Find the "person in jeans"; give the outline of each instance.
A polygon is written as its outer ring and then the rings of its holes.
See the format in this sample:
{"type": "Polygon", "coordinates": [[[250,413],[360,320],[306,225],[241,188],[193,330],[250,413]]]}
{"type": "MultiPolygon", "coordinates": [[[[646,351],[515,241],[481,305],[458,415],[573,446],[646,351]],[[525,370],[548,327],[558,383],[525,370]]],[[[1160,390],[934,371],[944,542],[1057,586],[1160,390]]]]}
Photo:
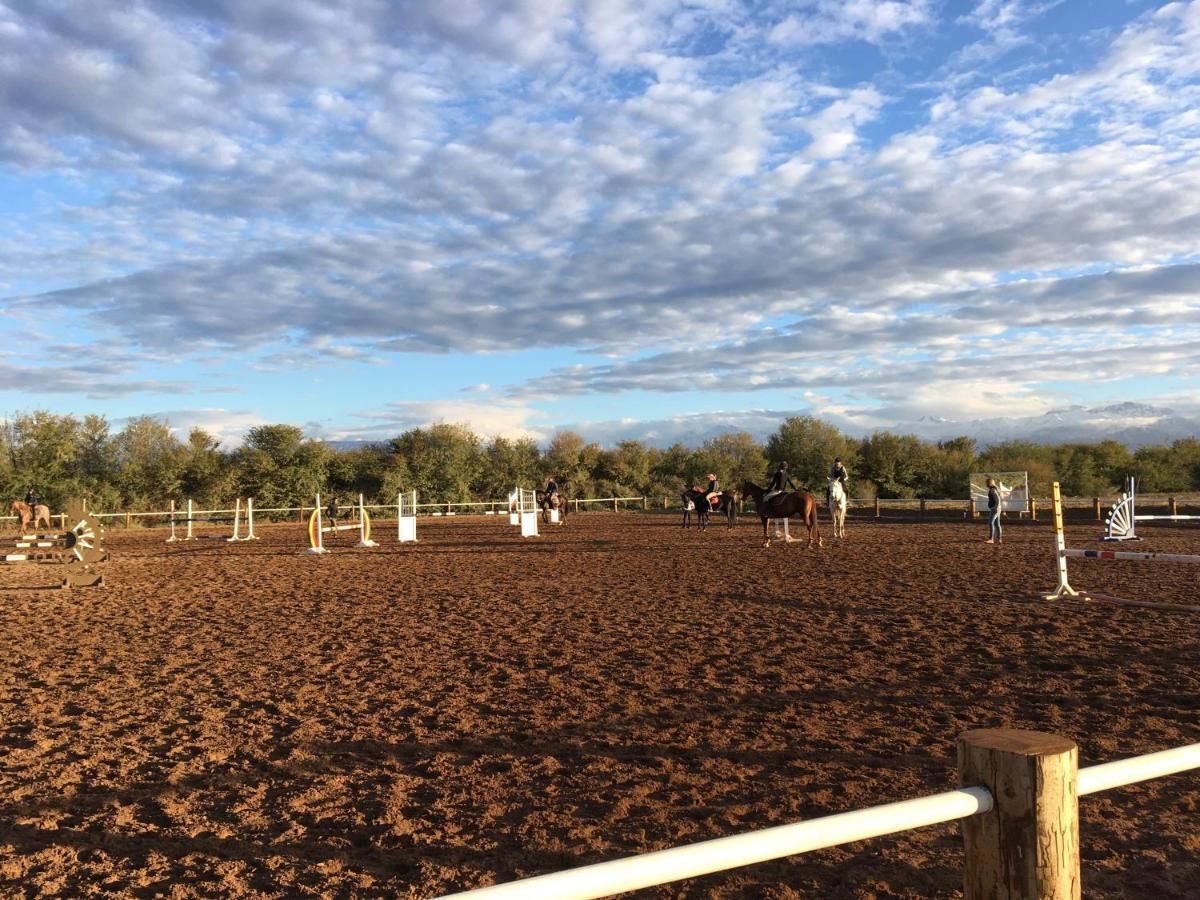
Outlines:
{"type": "Polygon", "coordinates": [[[993,478],[987,478],[988,496],[989,524],[989,538],[984,542],[990,544],[1002,544],[1001,513],[1001,494],[993,478]]]}

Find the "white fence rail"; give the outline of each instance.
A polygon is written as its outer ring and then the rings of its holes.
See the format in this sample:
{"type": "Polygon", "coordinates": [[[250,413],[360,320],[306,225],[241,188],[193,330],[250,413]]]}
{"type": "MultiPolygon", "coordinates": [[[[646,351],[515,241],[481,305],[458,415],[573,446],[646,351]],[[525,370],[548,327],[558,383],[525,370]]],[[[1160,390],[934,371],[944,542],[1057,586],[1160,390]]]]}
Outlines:
{"type": "MultiPolygon", "coordinates": [[[[956,821],[991,812],[997,803],[986,787],[977,786],[722,838],[448,895],[441,899],[470,898],[477,900],[590,900],[849,843],[936,824],[956,821]]],[[[1200,768],[1200,742],[1188,746],[1072,771],[1079,797],[1143,781],[1200,768]]],[[[1032,900],[1052,893],[1028,893],[1032,900]]]]}

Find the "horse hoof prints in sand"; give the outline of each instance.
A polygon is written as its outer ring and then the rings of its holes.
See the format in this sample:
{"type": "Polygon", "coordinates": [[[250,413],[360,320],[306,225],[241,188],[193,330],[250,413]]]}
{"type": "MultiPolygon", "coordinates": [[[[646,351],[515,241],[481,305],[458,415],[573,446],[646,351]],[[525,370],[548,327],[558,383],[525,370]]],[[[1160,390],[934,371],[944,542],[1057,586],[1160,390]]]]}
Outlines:
{"type": "Polygon", "coordinates": [[[765,490],[752,482],[745,482],[742,490],[743,496],[753,498],[763,526],[764,547],[769,547],[771,542],[769,530],[770,520],[788,518],[798,515],[808,530],[808,548],[823,546],[819,533],[817,514],[817,499],[810,493],[801,491],[783,492],[772,497],[767,503],[763,501],[765,490]]]}

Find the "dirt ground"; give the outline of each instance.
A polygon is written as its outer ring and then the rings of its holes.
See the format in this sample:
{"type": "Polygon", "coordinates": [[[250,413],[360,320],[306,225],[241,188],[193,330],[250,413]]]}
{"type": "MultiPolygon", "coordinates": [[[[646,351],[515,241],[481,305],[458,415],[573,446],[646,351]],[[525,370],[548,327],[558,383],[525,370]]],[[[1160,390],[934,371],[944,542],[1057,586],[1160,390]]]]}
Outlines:
{"type": "MultiPolygon", "coordinates": [[[[1011,524],[1003,547],[986,546],[982,523],[851,523],[848,540],[821,551],[759,544],[754,524],[683,533],[675,516],[594,513],[527,540],[496,518],[421,519],[418,545],[402,545],[379,523],[379,547],[304,558],[299,524],[266,526],[257,544],[164,544],[164,531],[110,531],[104,588],[33,590],[45,571],[27,566],[0,568],[0,894],[7,896],[423,897],[950,789],[954,784],[955,737],[971,728],[1008,726],[1057,732],[1078,740],[1083,766],[1200,741],[1200,615],[1035,599],[1054,584],[1050,526],[1011,524]]],[[[641,898],[928,898],[960,896],[962,855],[957,826],[948,824],[644,891],[641,898]]],[[[1191,772],[1082,799],[1084,897],[1200,897],[1200,775],[1191,772]]],[[[1079,560],[1070,563],[1075,585],[1135,598],[1199,604],[1196,566],[1079,560]]],[[[1200,553],[1200,530],[1148,528],[1138,549],[1200,553]]],[[[1072,546],[1099,547],[1097,524],[1071,526],[1072,546]]]]}

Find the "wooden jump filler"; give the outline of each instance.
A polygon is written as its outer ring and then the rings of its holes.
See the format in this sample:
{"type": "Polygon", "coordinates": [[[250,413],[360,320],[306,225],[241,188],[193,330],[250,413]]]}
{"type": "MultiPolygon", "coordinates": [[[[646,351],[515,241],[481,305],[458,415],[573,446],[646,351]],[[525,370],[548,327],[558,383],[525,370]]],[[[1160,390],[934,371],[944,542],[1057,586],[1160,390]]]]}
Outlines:
{"type": "Polygon", "coordinates": [[[11,549],[25,551],[20,553],[5,553],[0,559],[5,564],[39,564],[60,566],[61,588],[102,586],[104,577],[93,569],[94,564],[106,561],[110,557],[103,545],[103,527],[98,518],[84,510],[83,505],[72,505],[67,512],[68,530],[60,533],[42,533],[22,534],[13,542],[11,549]]]}

